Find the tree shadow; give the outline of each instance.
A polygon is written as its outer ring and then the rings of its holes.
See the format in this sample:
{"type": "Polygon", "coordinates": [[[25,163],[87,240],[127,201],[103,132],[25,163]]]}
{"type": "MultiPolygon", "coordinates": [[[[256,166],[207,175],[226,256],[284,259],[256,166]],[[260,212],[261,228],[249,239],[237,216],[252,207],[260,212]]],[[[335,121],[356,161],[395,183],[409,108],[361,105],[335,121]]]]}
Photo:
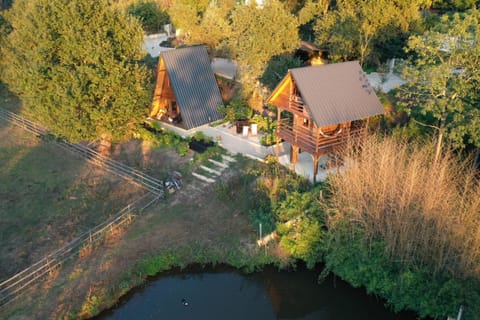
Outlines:
{"type": "Polygon", "coordinates": [[[144,190],[89,163],[83,158],[62,148],[55,141],[44,141],[19,128],[0,121],[0,161],[2,168],[0,175],[0,196],[3,200],[0,204],[0,258],[0,273],[4,279],[40,260],[44,256],[61,247],[84,232],[107,219],[140,195],[144,190]]]}

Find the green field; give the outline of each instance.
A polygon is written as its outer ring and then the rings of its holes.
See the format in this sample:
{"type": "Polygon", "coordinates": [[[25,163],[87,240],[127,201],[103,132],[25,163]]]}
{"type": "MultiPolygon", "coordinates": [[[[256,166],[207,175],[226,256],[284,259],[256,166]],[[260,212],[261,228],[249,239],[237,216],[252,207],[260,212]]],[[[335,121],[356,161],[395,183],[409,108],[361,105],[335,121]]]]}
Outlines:
{"type": "Polygon", "coordinates": [[[95,225],[100,223],[135,199],[144,191],[122,179],[107,173],[88,163],[81,157],[61,148],[54,142],[42,141],[31,134],[0,120],[0,222],[0,274],[5,278],[23,269],[95,225]]]}

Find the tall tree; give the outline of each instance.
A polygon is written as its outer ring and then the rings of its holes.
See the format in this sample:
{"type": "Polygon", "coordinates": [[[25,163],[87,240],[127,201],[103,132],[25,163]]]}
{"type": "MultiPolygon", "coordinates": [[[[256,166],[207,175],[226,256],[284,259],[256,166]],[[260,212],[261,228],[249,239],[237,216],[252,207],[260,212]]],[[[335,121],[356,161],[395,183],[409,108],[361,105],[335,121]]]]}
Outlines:
{"type": "Polygon", "coordinates": [[[458,11],[464,11],[470,9],[475,8],[475,6],[479,4],[477,0],[433,0],[431,4],[431,6],[437,9],[447,10],[458,11]]]}
{"type": "Polygon", "coordinates": [[[302,25],[310,22],[316,18],[320,17],[327,14],[331,4],[332,0],[307,0],[298,12],[299,23],[302,25]]]}
{"type": "Polygon", "coordinates": [[[197,27],[201,20],[203,13],[208,6],[208,0],[195,1],[193,0],[176,0],[175,5],[170,7],[168,10],[168,12],[174,25],[178,29],[188,38],[191,34],[196,32],[197,27]]]}
{"type": "Polygon", "coordinates": [[[300,67],[303,63],[301,59],[290,54],[284,54],[282,55],[274,56],[268,63],[261,77],[261,81],[264,86],[272,91],[276,87],[287,73],[289,69],[294,68],[300,67]]]}
{"type": "Polygon", "coordinates": [[[169,17],[165,10],[156,2],[153,0],[140,0],[140,1],[130,4],[127,9],[127,12],[140,20],[144,30],[149,33],[153,33],[158,32],[162,30],[163,25],[169,23],[169,17]]]}
{"type": "Polygon", "coordinates": [[[106,135],[114,139],[121,139],[145,113],[150,96],[146,83],[148,76],[146,68],[138,62],[145,56],[141,49],[143,38],[143,32],[138,20],[111,8],[106,0],[16,0],[9,12],[4,15],[12,30],[2,39],[1,58],[0,62],[2,79],[10,89],[19,95],[30,115],[57,134],[64,136],[73,141],[86,140],[95,140],[106,135]]]}
{"type": "Polygon", "coordinates": [[[297,15],[299,21],[300,27],[299,26],[301,39],[313,42],[314,40],[314,30],[315,22],[322,17],[328,13],[332,0],[307,0],[302,7],[298,10],[297,15]]]}
{"type": "Polygon", "coordinates": [[[0,10],[4,10],[8,8],[12,5],[13,0],[0,0],[0,10]]]}
{"type": "Polygon", "coordinates": [[[411,110],[419,109],[421,114],[431,117],[435,121],[423,124],[434,128],[438,134],[436,160],[439,157],[445,137],[457,147],[464,147],[466,143],[480,148],[480,27],[480,13],[476,9],[465,14],[444,15],[439,25],[419,36],[410,37],[407,49],[415,55],[410,68],[405,68],[404,75],[409,81],[400,93],[404,101],[411,110]]]}
{"type": "Polygon", "coordinates": [[[407,31],[410,27],[413,21],[419,18],[419,8],[423,0],[372,0],[368,1],[358,0],[338,0],[336,4],[336,8],[323,15],[318,19],[315,27],[316,41],[321,47],[329,49],[331,57],[335,60],[344,60],[359,59],[362,65],[367,60],[372,50],[374,39],[379,37],[382,32],[385,34],[391,30],[390,26],[397,26],[403,31],[407,31]]]}
{"type": "Polygon", "coordinates": [[[184,0],[177,0],[174,6],[169,7],[169,13],[176,28],[180,29],[184,38],[184,42],[189,45],[204,44],[208,46],[210,50],[219,49],[220,45],[229,37],[229,22],[227,18],[234,6],[234,0],[224,1],[212,1],[204,0],[200,1],[184,0]]]}
{"type": "Polygon", "coordinates": [[[261,9],[255,5],[241,5],[236,7],[232,13],[231,18],[232,35],[230,39],[230,45],[234,58],[238,61],[239,65],[240,76],[242,83],[245,95],[250,95],[253,91],[258,80],[270,59],[274,56],[284,53],[292,52],[298,45],[299,41],[298,32],[298,20],[283,5],[279,0],[267,0],[261,9]]]}

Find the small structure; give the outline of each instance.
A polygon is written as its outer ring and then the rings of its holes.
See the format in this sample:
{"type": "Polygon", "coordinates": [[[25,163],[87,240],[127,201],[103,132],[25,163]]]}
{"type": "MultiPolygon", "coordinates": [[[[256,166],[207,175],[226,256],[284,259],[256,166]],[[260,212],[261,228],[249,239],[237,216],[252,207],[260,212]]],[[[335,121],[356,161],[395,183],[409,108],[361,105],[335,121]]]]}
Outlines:
{"type": "Polygon", "coordinates": [[[278,120],[277,137],[283,139],[291,145],[290,160],[294,166],[297,161],[299,152],[304,151],[312,155],[314,164],[314,181],[318,171],[318,160],[322,155],[333,152],[346,143],[349,137],[360,132],[364,126],[359,120],[384,113],[383,108],[360,66],[357,61],[348,62],[318,66],[313,66],[291,69],[266,101],[276,106],[278,120]]]}
{"type": "Polygon", "coordinates": [[[300,52],[304,53],[301,55],[304,55],[308,57],[308,59],[304,58],[307,62],[310,65],[315,66],[319,65],[323,65],[327,63],[327,61],[324,57],[325,51],[320,49],[314,44],[310,42],[301,40],[300,43],[299,47],[296,52],[300,52]]]}
{"type": "Polygon", "coordinates": [[[201,126],[220,119],[223,117],[218,110],[218,106],[223,106],[221,95],[214,75],[211,66],[207,51],[204,46],[194,46],[184,48],[161,52],[159,58],[156,84],[154,92],[152,107],[150,117],[156,119],[167,122],[186,130],[201,126]]]}

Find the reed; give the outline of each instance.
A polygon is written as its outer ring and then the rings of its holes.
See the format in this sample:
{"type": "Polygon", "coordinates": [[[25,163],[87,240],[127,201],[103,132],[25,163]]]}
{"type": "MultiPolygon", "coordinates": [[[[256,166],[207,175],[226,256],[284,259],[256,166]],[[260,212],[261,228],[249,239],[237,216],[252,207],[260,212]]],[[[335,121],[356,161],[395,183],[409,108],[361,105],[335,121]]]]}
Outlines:
{"type": "Polygon", "coordinates": [[[332,195],[330,204],[329,229],[334,230],[342,226],[348,225],[351,237],[364,237],[365,241],[381,240],[384,244],[385,255],[394,262],[409,268],[427,268],[435,274],[442,273],[454,278],[466,279],[471,277],[480,278],[480,186],[468,161],[462,161],[451,152],[446,152],[435,164],[433,160],[433,147],[429,145],[415,145],[391,138],[381,138],[373,136],[363,141],[361,147],[352,145],[345,150],[346,168],[329,179],[332,195]]]}

